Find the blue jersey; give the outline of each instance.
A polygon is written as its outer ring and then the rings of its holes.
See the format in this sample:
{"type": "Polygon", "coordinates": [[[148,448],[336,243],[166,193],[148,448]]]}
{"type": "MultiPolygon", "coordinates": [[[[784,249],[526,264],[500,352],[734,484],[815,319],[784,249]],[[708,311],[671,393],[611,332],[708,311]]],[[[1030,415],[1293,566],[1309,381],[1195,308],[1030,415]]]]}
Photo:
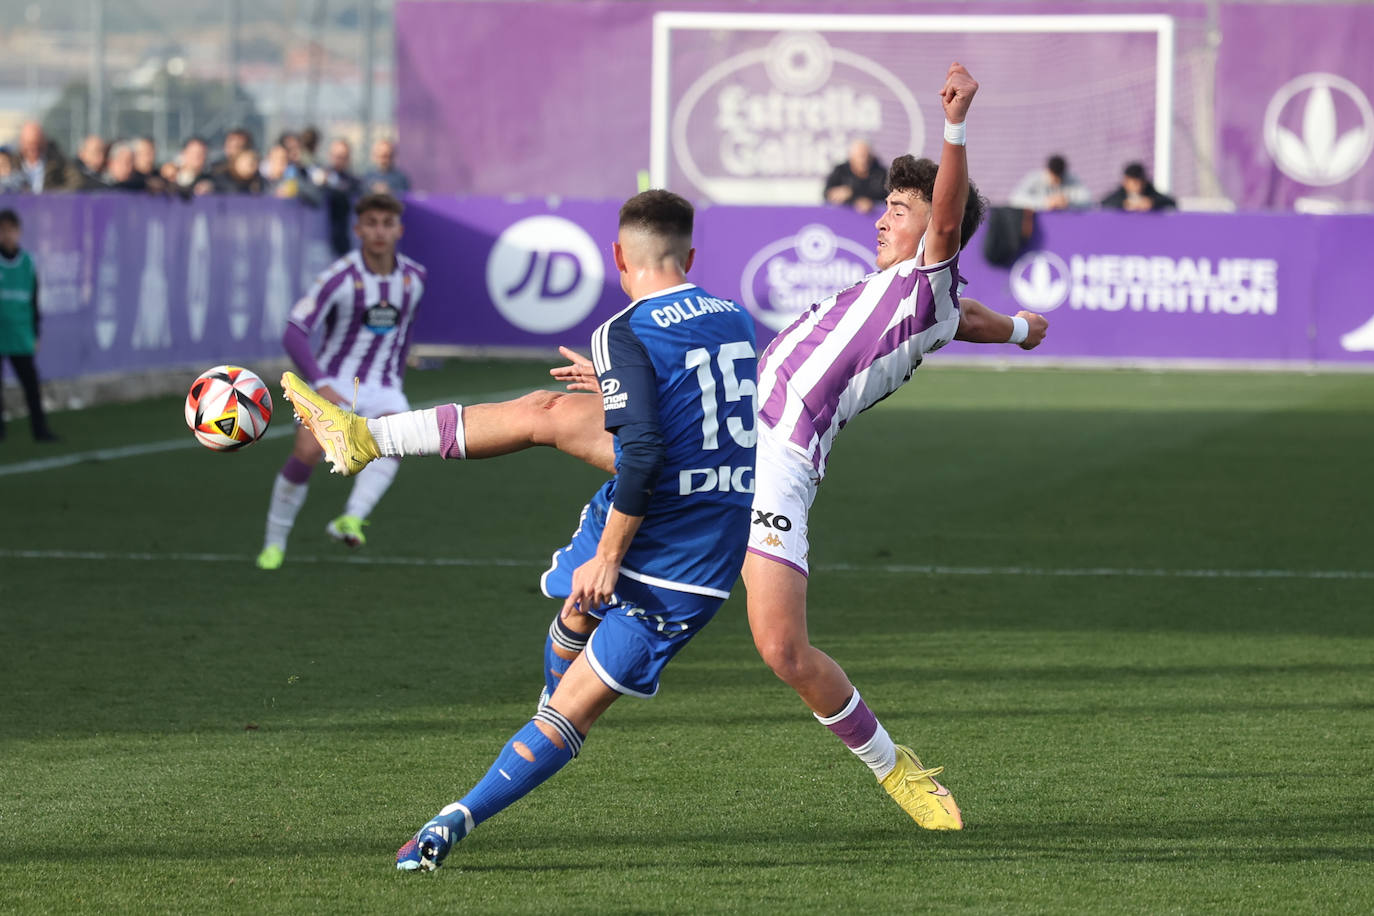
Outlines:
{"type": "Polygon", "coordinates": [[[740,572],[747,543],[754,478],[756,430],[756,355],[753,319],[734,302],[713,297],[692,284],[684,284],[637,301],[598,328],[592,338],[592,357],[602,391],[606,428],[615,434],[617,478],[609,483],[601,499],[621,506],[615,487],[624,484],[622,430],[640,436],[646,429],[661,436],[663,463],[652,485],[643,520],[622,563],[621,575],[650,584],[725,598],[740,572]]]}

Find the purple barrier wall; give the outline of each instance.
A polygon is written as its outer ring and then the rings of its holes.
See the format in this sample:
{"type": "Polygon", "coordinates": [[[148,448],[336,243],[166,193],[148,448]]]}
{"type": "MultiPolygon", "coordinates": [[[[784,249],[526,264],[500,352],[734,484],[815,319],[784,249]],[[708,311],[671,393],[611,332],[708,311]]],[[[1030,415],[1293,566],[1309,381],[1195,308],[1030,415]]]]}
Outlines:
{"type": "MultiPolygon", "coordinates": [[[[1293,214],[1134,214],[1052,213],[1040,217],[1036,246],[1009,269],[987,265],[976,236],[960,262],[970,295],[1007,314],[1024,308],[1048,314],[1053,334],[1040,354],[1049,358],[1253,360],[1374,364],[1374,216],[1317,216],[1293,214]]],[[[416,197],[407,213],[406,251],[429,267],[432,291],[417,323],[416,340],[427,343],[551,348],[561,343],[584,348],[593,328],[626,304],[609,254],[618,212],[614,203],[506,201],[416,197]]],[[[756,315],[760,340],[766,340],[809,304],[859,279],[872,268],[873,220],[836,208],[705,207],[698,211],[694,280],[716,295],[734,298],[756,315]]],[[[945,352],[1005,358],[1006,350],[955,343],[945,352]]]]}
{"type": "Polygon", "coordinates": [[[39,362],[44,378],[238,361],[282,354],[280,341],[288,309],[332,257],[321,212],[290,201],[210,197],[187,201],[120,195],[55,195],[6,197],[0,203],[18,210],[23,221],[24,244],[34,255],[39,268],[43,322],[39,362]]]}
{"type": "Polygon", "coordinates": [[[1003,201],[1019,178],[1058,151],[1098,197],[1112,190],[1124,162],[1140,159],[1184,196],[1213,193],[1204,170],[1214,166],[1222,189],[1241,209],[1287,208],[1303,197],[1329,199],[1347,207],[1374,202],[1374,56],[1366,50],[1374,28],[1374,4],[1223,4],[1212,89],[1210,30],[1205,2],[847,3],[842,12],[888,18],[859,20],[817,15],[840,7],[769,0],[748,3],[500,2],[437,3],[402,0],[396,4],[399,134],[416,186],[437,193],[546,195],[617,199],[631,193],[639,170],[697,201],[792,203],[818,201],[827,166],[839,160],[848,138],[868,135],[884,158],[907,152],[934,156],[942,122],[936,94],[950,59],[964,61],[983,84],[969,125],[972,175],[995,202],[1003,201]],[[1168,110],[1156,105],[1158,31],[1150,16],[1168,20],[1173,79],[1168,110]],[[1052,25],[1054,15],[1072,15],[1078,26],[1052,25]],[[1171,128],[1172,143],[1155,144],[1171,128]]]}

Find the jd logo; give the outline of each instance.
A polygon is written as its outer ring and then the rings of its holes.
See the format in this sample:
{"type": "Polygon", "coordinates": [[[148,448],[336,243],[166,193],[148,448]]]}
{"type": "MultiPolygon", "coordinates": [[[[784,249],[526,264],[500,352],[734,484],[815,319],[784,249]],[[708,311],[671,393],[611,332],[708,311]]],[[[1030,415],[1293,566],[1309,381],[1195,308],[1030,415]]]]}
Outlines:
{"type": "Polygon", "coordinates": [[[1367,97],[1354,83],[1334,74],[1315,72],[1297,77],[1280,88],[1272,98],[1265,112],[1263,130],[1265,146],[1280,170],[1291,178],[1307,185],[1324,186],[1339,184],[1352,176],[1365,164],[1374,148],[1374,112],[1367,97]]]}
{"type": "Polygon", "coordinates": [[[601,295],[604,276],[604,265],[601,253],[592,239],[580,226],[560,217],[543,215],[521,219],[502,232],[489,255],[486,267],[487,291],[499,312],[514,326],[533,333],[550,334],[576,326],[593,310],[601,295]]]}
{"type": "Polygon", "coordinates": [[[1067,264],[1058,255],[1045,251],[1035,251],[1022,256],[1011,268],[1010,277],[1011,292],[1017,301],[1028,309],[1042,313],[1051,311],[1061,305],[1069,296],[1070,272],[1067,264]]]}

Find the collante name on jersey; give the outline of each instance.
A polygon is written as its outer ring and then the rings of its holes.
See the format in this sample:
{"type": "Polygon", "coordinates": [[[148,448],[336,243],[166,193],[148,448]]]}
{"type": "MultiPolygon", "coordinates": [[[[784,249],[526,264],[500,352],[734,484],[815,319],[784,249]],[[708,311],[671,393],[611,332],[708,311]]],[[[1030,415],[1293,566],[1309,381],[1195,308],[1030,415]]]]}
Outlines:
{"type": "Polygon", "coordinates": [[[711,297],[700,296],[687,298],[653,310],[649,313],[656,324],[664,328],[705,315],[727,312],[741,312],[740,308],[732,302],[711,297]]]}

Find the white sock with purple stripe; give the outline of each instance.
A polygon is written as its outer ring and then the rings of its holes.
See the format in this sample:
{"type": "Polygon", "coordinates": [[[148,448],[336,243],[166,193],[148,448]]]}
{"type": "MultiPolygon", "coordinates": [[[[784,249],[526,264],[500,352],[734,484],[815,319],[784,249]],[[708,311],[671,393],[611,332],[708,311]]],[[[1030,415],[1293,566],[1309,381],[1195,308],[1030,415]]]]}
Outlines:
{"type": "Polygon", "coordinates": [[[461,407],[457,405],[445,405],[437,408],[409,411],[367,420],[367,426],[383,456],[392,457],[417,456],[421,457],[438,455],[445,458],[464,458],[461,415],[461,407]]]}
{"type": "Polygon", "coordinates": [[[873,771],[877,779],[881,780],[896,767],[896,747],[889,735],[855,690],[849,701],[840,712],[831,717],[816,716],[817,720],[843,741],[849,749],[873,771]]]}

